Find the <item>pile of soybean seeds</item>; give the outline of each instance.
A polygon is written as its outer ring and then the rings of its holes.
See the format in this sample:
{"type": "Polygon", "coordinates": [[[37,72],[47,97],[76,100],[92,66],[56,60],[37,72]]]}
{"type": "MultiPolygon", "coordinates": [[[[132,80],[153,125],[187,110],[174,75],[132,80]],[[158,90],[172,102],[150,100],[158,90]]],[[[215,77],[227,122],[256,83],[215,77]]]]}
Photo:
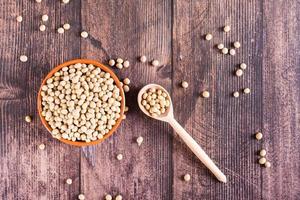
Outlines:
{"type": "Polygon", "coordinates": [[[42,95],[42,115],[51,127],[53,137],[57,138],[61,138],[74,141],[83,141],[87,142],[94,141],[101,138],[110,131],[120,117],[122,97],[120,95],[120,90],[115,84],[109,73],[101,70],[101,69],[90,64],[89,65],[79,63],[65,67],[55,73],[53,77],[47,79],[46,84],[42,86],[41,97],[42,95]]]}
{"type": "Polygon", "coordinates": [[[168,97],[167,93],[159,89],[151,88],[150,87],[142,96],[142,101],[141,103],[144,108],[148,111],[151,116],[158,116],[165,113],[169,107],[170,105],[170,101],[168,98],[168,97]]]}

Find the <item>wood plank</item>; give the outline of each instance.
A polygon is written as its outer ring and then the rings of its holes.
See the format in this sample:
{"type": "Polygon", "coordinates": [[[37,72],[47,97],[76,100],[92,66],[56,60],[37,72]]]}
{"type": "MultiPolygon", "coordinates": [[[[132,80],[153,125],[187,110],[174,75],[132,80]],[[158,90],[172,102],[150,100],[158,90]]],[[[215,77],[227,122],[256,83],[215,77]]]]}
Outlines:
{"type": "Polygon", "coordinates": [[[126,120],[122,123],[121,127],[111,138],[95,147],[93,158],[82,157],[81,170],[81,188],[87,199],[101,199],[107,192],[113,195],[122,194],[124,199],[172,199],[172,166],[171,147],[172,141],[171,132],[167,125],[147,118],[138,110],[136,99],[138,90],[144,85],[151,82],[156,82],[170,89],[171,85],[171,67],[170,63],[171,53],[171,1],[160,1],[156,0],[144,1],[104,1],[89,0],[82,4],[82,28],[89,32],[89,38],[81,40],[82,57],[90,58],[106,62],[110,57],[115,58],[119,56],[132,62],[130,68],[122,70],[115,70],[121,78],[129,77],[132,83],[130,92],[126,94],[126,103],[130,109],[126,120]],[[158,59],[162,66],[156,68],[149,65],[137,62],[137,57],[143,54],[150,59],[158,59]],[[144,144],[139,148],[134,140],[140,135],[144,137],[144,144]],[[117,161],[116,156],[120,152],[125,158],[121,161],[117,161]],[[92,159],[96,162],[92,166],[92,159]]]}
{"type": "Polygon", "coordinates": [[[265,30],[264,29],[263,67],[263,113],[263,130],[265,138],[262,145],[268,150],[268,157],[272,165],[271,170],[265,170],[262,180],[264,187],[264,194],[270,199],[300,199],[300,164],[299,160],[300,156],[300,128],[299,123],[300,111],[300,73],[299,69],[300,63],[299,57],[300,47],[299,35],[300,27],[299,19],[300,15],[299,11],[300,7],[299,1],[294,0],[292,1],[265,1],[263,9],[264,24],[265,30]]]}
{"type": "Polygon", "coordinates": [[[58,1],[44,1],[38,4],[33,1],[14,1],[10,0],[1,2],[0,7],[0,28],[1,36],[0,41],[1,45],[0,50],[1,61],[0,74],[0,131],[1,141],[0,150],[1,154],[0,175],[0,192],[2,199],[73,199],[78,195],[79,183],[80,151],[57,141],[53,139],[40,122],[37,113],[36,97],[42,79],[54,66],[71,58],[80,56],[80,44],[78,40],[78,34],[73,31],[60,35],[56,33],[57,27],[68,20],[72,24],[75,31],[80,19],[76,13],[80,8],[80,2],[74,1],[67,6],[63,5],[58,1]],[[48,14],[47,30],[43,32],[38,31],[42,14],[48,14]],[[18,57],[23,54],[28,55],[28,62],[22,64],[18,57]],[[29,114],[33,116],[33,122],[29,124],[24,121],[24,117],[29,114]],[[65,180],[68,176],[74,180],[71,186],[66,185],[65,180]],[[23,15],[23,22],[18,24],[15,18],[19,15],[23,15]],[[43,142],[47,148],[42,152],[37,146],[43,142]]]}
{"type": "Polygon", "coordinates": [[[185,127],[212,158],[228,177],[228,184],[223,184],[217,181],[192,153],[178,140],[174,140],[173,154],[174,164],[174,176],[173,183],[174,199],[261,199],[261,173],[263,169],[256,163],[257,156],[256,152],[259,148],[259,143],[252,138],[254,132],[262,128],[262,75],[262,7],[260,1],[236,1],[232,0],[224,1],[176,1],[174,7],[173,48],[173,94],[175,114],[180,123],[185,127]],[[240,41],[242,45],[235,56],[222,55],[215,46],[222,42],[229,48],[236,39],[240,41]],[[243,77],[237,78],[232,74],[240,62],[246,62],[248,66],[243,77]],[[249,86],[253,92],[249,95],[242,94],[238,99],[232,98],[232,92],[242,89],[249,86]],[[191,174],[193,180],[188,183],[182,181],[182,176],[187,173],[191,174]],[[212,96],[207,99],[202,98],[200,94],[203,90],[208,90],[212,96]],[[222,32],[222,26],[229,24],[232,30],[228,33],[222,32]],[[185,90],[179,86],[184,79],[189,83],[189,87],[185,90]],[[212,41],[206,41],[203,37],[208,33],[212,33],[213,37],[212,41]]]}

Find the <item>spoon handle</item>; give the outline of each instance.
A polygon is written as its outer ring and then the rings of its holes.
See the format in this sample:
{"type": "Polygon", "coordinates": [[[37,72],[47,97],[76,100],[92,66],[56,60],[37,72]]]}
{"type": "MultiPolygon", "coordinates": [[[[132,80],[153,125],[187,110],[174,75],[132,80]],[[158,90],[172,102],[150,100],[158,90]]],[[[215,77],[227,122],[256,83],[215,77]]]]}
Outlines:
{"type": "Polygon", "coordinates": [[[181,138],[191,150],[201,161],[216,177],[219,181],[226,183],[227,180],[226,177],[214,163],[204,151],[198,143],[191,137],[177,121],[173,118],[169,120],[168,121],[168,122],[173,128],[181,138]]]}

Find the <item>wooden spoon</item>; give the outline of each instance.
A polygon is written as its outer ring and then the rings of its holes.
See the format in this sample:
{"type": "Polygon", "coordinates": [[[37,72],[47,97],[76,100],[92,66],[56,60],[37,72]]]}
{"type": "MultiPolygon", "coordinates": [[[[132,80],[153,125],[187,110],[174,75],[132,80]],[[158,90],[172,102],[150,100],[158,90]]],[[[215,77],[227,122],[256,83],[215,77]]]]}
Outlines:
{"type": "Polygon", "coordinates": [[[200,160],[216,177],[219,181],[226,183],[227,180],[226,177],[214,163],[195,140],[194,140],[174,118],[172,102],[169,94],[162,86],[155,84],[148,84],[141,89],[138,94],[138,104],[141,110],[148,116],[157,120],[163,121],[169,123],[185,143],[190,149],[200,160]],[[141,103],[143,99],[142,100],[142,95],[151,88],[160,89],[166,93],[170,102],[170,106],[169,107],[164,114],[162,114],[158,116],[151,116],[141,103]]]}

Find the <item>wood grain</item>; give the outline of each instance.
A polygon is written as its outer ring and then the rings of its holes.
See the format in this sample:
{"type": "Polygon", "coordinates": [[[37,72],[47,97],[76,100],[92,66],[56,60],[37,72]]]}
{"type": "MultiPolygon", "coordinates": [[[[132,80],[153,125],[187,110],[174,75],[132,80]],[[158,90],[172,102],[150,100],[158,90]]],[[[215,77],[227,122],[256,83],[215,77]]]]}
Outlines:
{"type": "Polygon", "coordinates": [[[87,199],[101,199],[108,193],[113,195],[122,194],[123,199],[161,199],[166,200],[209,199],[213,200],[270,199],[295,200],[300,198],[300,138],[299,134],[300,86],[299,2],[295,0],[251,0],[247,1],[227,0],[192,0],[186,1],[172,0],[124,1],[109,0],[74,0],[65,5],[57,1],[43,1],[39,4],[34,1],[18,1],[9,0],[0,2],[0,109],[0,199],[76,199],[79,193],[84,193],[87,199]],[[126,103],[129,107],[127,118],[116,133],[106,141],[96,146],[81,149],[68,146],[53,139],[43,126],[37,116],[36,105],[36,95],[43,77],[57,64],[78,57],[94,59],[107,64],[108,59],[119,57],[130,60],[131,68],[115,71],[121,79],[127,77],[131,79],[130,92],[126,94],[126,103]],[[138,90],[147,83],[159,83],[171,93],[174,105],[175,117],[207,152],[228,177],[228,184],[219,183],[180,140],[167,124],[147,118],[138,109],[136,101],[138,90]],[[221,55],[214,45],[222,42],[229,47],[237,39],[242,45],[235,56],[221,55]],[[269,169],[259,166],[257,152],[262,148],[267,149],[267,158],[273,166],[269,169]],[[146,55],[149,61],[157,58],[162,65],[155,67],[137,62],[140,55],[146,55]],[[242,61],[248,65],[242,77],[237,78],[233,73],[242,61]],[[42,14],[48,14],[47,30],[43,32],[38,31],[42,14]],[[65,22],[71,23],[71,29],[61,36],[55,30],[65,22]],[[247,86],[252,90],[250,95],[241,94],[239,98],[232,98],[232,91],[240,91],[247,86]],[[252,137],[256,131],[263,131],[264,139],[258,142],[252,137]],[[185,173],[191,174],[192,179],[188,184],[181,179],[185,173]],[[139,148],[135,141],[138,136],[144,136],[144,143],[139,148]],[[25,53],[29,59],[27,63],[21,63],[18,57],[25,53]],[[204,90],[209,90],[211,97],[205,100],[200,94],[204,90]],[[210,41],[205,41],[203,36],[210,32],[215,37],[210,41]],[[29,124],[24,121],[25,115],[33,115],[33,122],[29,124]],[[222,32],[222,27],[227,24],[233,29],[228,33],[222,32]],[[186,90],[179,86],[184,79],[190,84],[186,90]],[[90,34],[85,40],[79,36],[84,29],[90,34]],[[17,15],[23,15],[23,23],[16,23],[17,15]],[[37,146],[43,142],[47,148],[42,152],[37,146]],[[122,153],[124,158],[121,162],[116,159],[117,153],[122,153]],[[72,186],[65,183],[67,178],[73,178],[72,186]]]}

